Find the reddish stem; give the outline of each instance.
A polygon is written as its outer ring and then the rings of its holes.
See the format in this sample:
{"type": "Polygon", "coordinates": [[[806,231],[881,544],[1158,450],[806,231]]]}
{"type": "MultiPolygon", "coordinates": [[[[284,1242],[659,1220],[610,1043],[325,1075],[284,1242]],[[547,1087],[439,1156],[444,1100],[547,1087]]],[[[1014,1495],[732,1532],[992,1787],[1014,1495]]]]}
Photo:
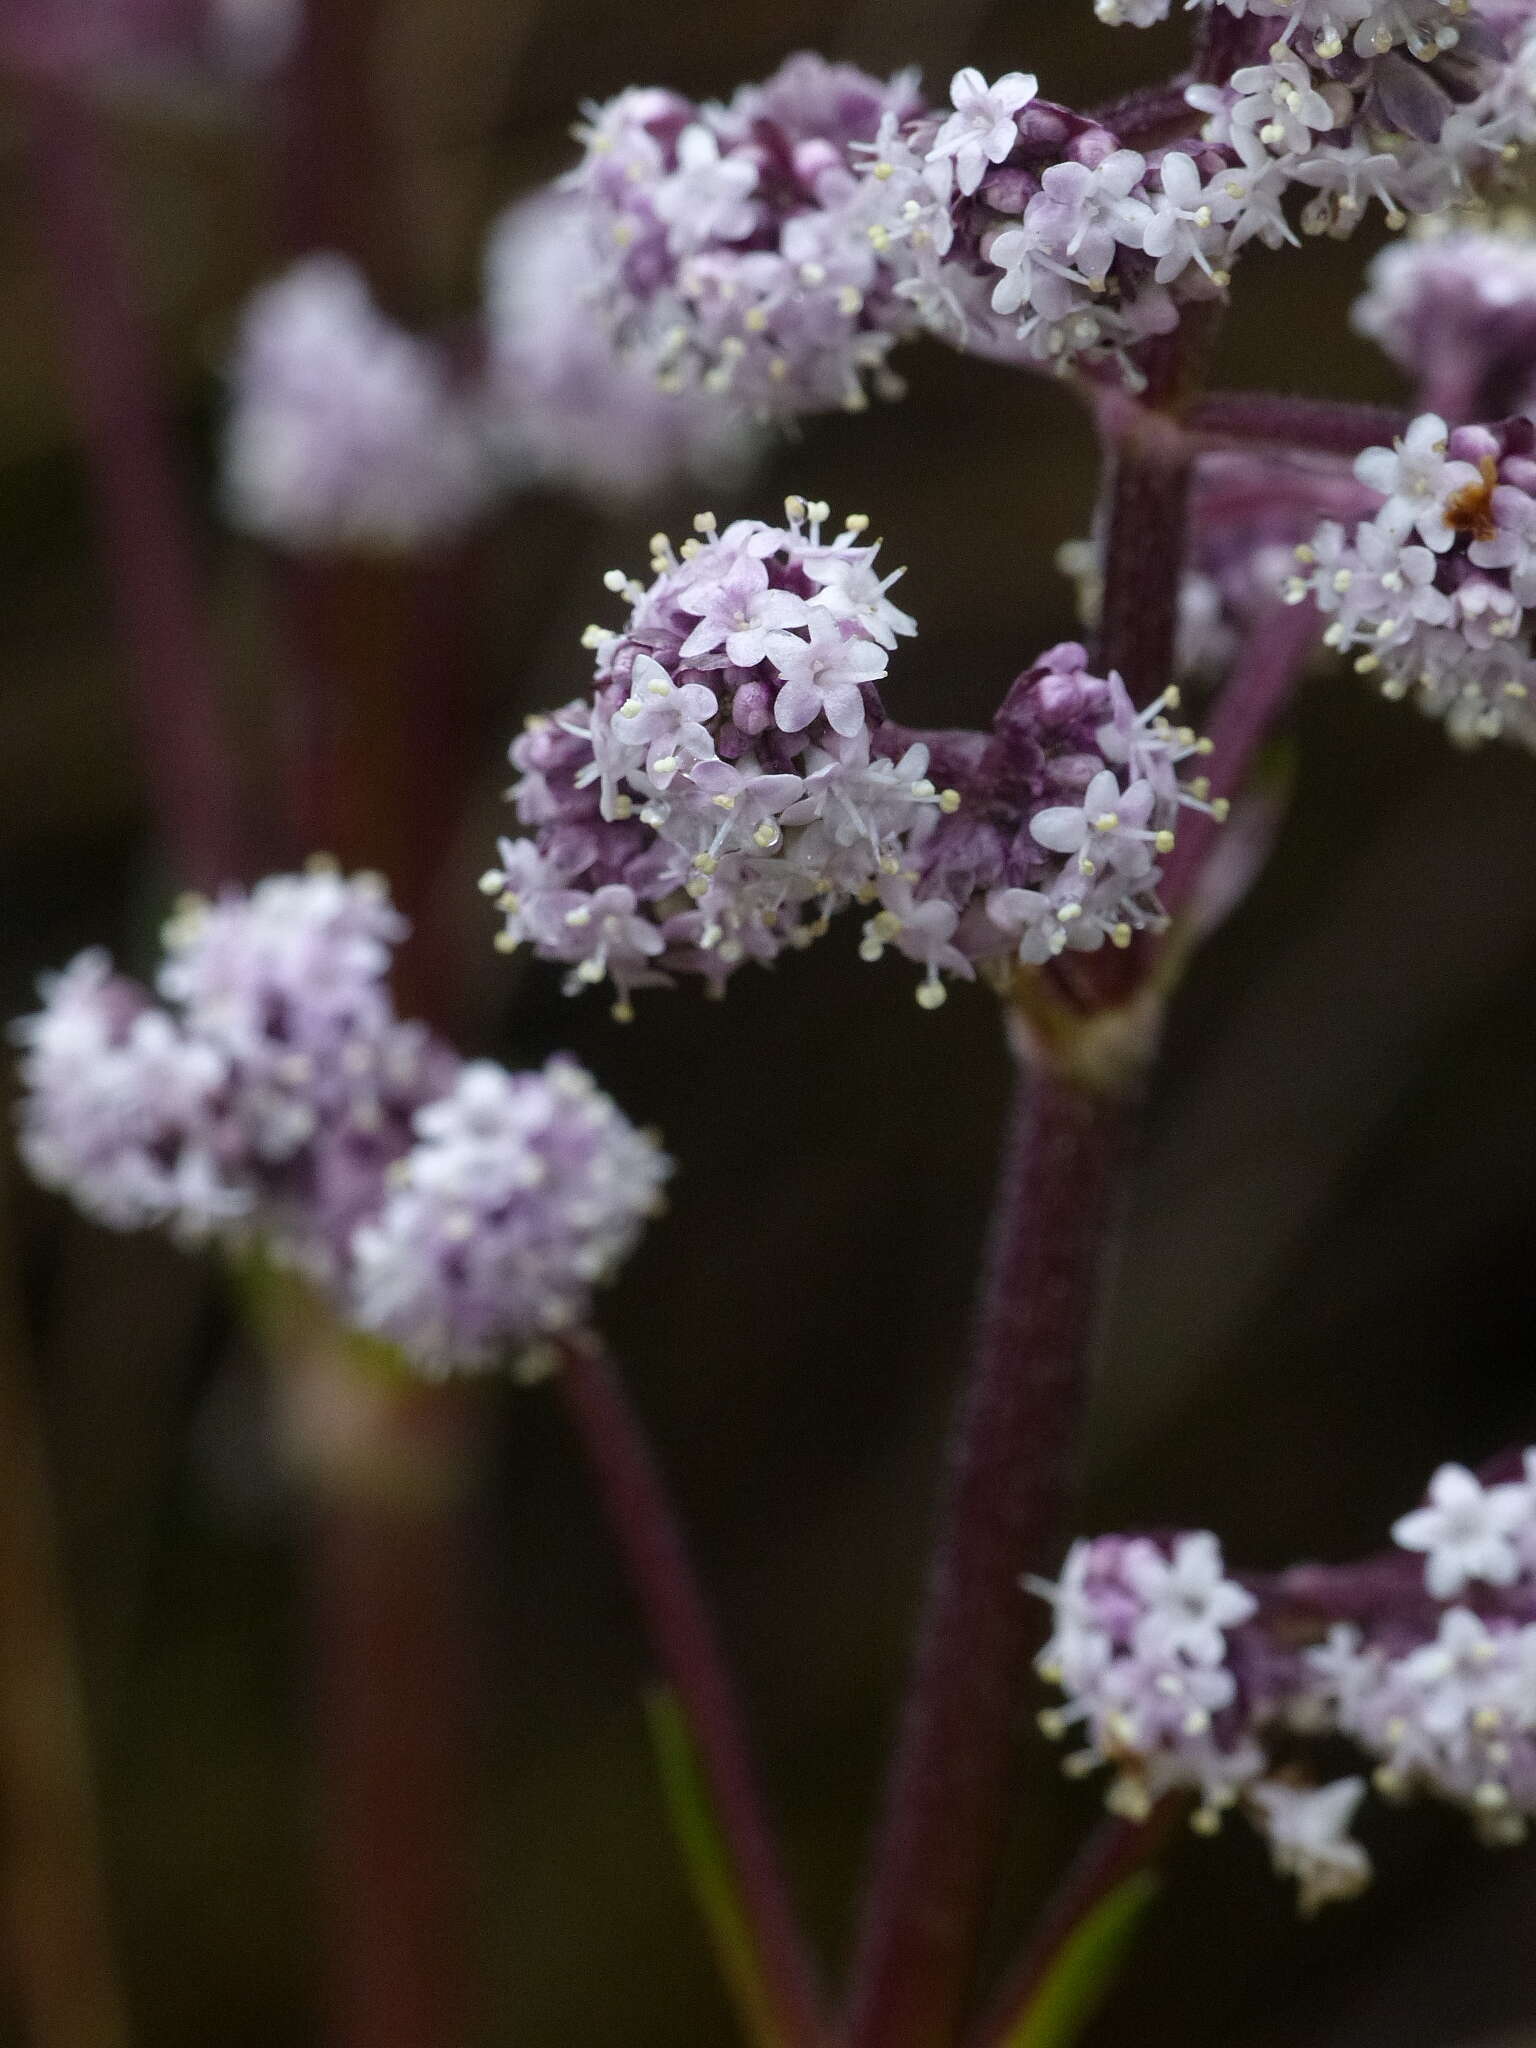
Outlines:
{"type": "Polygon", "coordinates": [[[756,1782],[748,1743],[708,1609],[643,1428],[598,1341],[585,1336],[562,1343],[558,1385],[623,1560],[661,1670],[678,1696],[700,1756],[754,1935],[767,1990],[776,2010],[786,2048],[814,2048],[826,2039],[819,1994],[756,1782]]]}
{"type": "Polygon", "coordinates": [[[1185,562],[1192,468],[1198,445],[1182,425],[1203,361],[1212,340],[1220,307],[1191,308],[1176,332],[1148,343],[1142,352],[1146,388],[1135,400],[1113,386],[1096,393],[1096,413],[1104,449],[1103,598],[1096,650],[1101,672],[1117,671],[1137,703],[1152,702],[1172,680],[1181,581],[1185,562]]]}
{"type": "Polygon", "coordinates": [[[1373,445],[1390,445],[1406,428],[1409,419],[1402,410],[1277,394],[1239,392],[1210,394],[1192,405],[1185,421],[1190,431],[1209,443],[1244,445],[1260,444],[1280,448],[1352,456],[1373,445]]]}
{"type": "Polygon", "coordinates": [[[132,703],[159,828],[183,880],[213,889],[242,869],[236,776],[219,712],[218,658],[207,611],[203,574],[188,527],[157,364],[114,202],[106,142],[90,95],[65,79],[21,66],[15,73],[23,108],[25,145],[38,204],[39,242],[56,284],[64,351],[105,538],[107,567],[135,681],[132,703]]]}
{"type": "MultiPolygon", "coordinates": [[[[1207,731],[1212,744],[1207,774],[1211,798],[1231,798],[1241,787],[1258,750],[1289,701],[1298,676],[1318,633],[1316,608],[1307,603],[1295,606],[1276,605],[1261,612],[1251,626],[1220,695],[1207,731]]],[[[1166,861],[1159,893],[1166,908],[1174,913],[1185,903],[1221,829],[1213,816],[1192,811],[1181,815],[1176,845],[1166,861]]]]}
{"type": "Polygon", "coordinates": [[[1007,1144],[973,1371],[953,1443],[949,1487],[863,1925],[851,2005],[851,2048],[929,2048],[955,2038],[969,1983],[986,1895],[1002,1836],[1015,1733],[1036,1619],[1018,1588],[1020,1573],[1050,1563],[1066,1500],[1069,1465],[1086,1387],[1086,1365],[1125,1120],[1124,1107],[1042,1070],[1023,1081],[1007,1144]]]}

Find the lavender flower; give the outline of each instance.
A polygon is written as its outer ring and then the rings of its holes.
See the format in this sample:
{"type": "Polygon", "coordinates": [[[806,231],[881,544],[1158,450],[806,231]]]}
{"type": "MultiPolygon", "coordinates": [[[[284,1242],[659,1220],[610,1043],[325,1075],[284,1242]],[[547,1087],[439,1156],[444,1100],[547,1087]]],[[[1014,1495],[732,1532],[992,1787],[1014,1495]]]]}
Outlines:
{"type": "Polygon", "coordinates": [[[598,693],[530,726],[513,747],[514,803],[534,837],[502,842],[500,865],[483,879],[505,917],[503,950],[525,943],[569,968],[568,988],[612,980],[624,1016],[633,990],[698,972],[718,991],[736,965],[810,943],[850,901],[875,906],[860,951],[871,961],[893,946],[925,970],[918,999],[931,1008],[944,1000],[943,977],[1044,963],[1065,950],[1092,951],[1161,923],[1155,888],[1180,805],[1208,806],[1202,785],[1180,786],[1176,766],[1205,745],[1167,718],[1173,694],[1138,715],[1117,677],[1091,677],[1080,646],[1054,648],[1012,686],[990,733],[918,733],[890,722],[878,693],[896,639],[914,625],[891,601],[861,516],[825,539],[826,506],[790,499],[784,528],[743,520],[721,534],[708,514],[679,552],[657,535],[649,588],[612,571],[608,583],[632,608],[623,633],[587,632],[597,656],[598,693]]]}
{"type": "MultiPolygon", "coordinates": [[[[1284,32],[1262,61],[1239,67],[1225,83],[1191,86],[1186,97],[1205,117],[1204,142],[1234,154],[1241,171],[1260,191],[1247,205],[1269,209],[1264,239],[1291,238],[1276,203],[1291,186],[1311,187],[1316,195],[1302,210],[1301,223],[1309,232],[1348,235],[1375,199],[1393,227],[1412,214],[1435,214],[1460,198],[1513,147],[1536,139],[1536,115],[1526,83],[1530,29],[1521,11],[1486,5],[1474,13],[1456,0],[1294,0],[1225,0],[1229,12],[1285,20],[1284,32]]],[[[1247,231],[1260,231],[1256,214],[1247,231]]]]}
{"type": "Polygon", "coordinates": [[[90,952],[45,984],[46,1008],[15,1028],[23,1049],[22,1153],[37,1178],[117,1229],[167,1225],[183,1240],[252,1244],[324,1286],[346,1318],[395,1342],[413,1364],[437,1376],[573,1324],[631,1248],[670,1168],[654,1140],[635,1131],[576,1063],[558,1056],[539,1074],[512,1075],[487,1060],[464,1065],[423,1027],[396,1018],[386,982],[393,948],[406,929],[378,879],[315,867],[181,907],[167,929],[160,1007],[142,987],[114,976],[105,955],[90,952]]]}
{"type": "Polygon", "coordinates": [[[1438,411],[1452,410],[1434,394],[1455,393],[1455,412],[1474,415],[1525,409],[1532,392],[1531,364],[1536,355],[1536,247],[1518,235],[1471,229],[1411,238],[1385,248],[1372,260],[1367,289],[1353,309],[1353,325],[1419,381],[1438,411]]]}
{"type": "MultiPolygon", "coordinates": [[[[1170,231],[1181,193],[1165,193],[1160,170],[1101,124],[1023,91],[1005,79],[992,89],[965,71],[951,85],[957,111],[945,121],[933,116],[882,128],[868,176],[877,245],[905,267],[898,290],[918,307],[927,325],[962,346],[1043,365],[1117,361],[1133,382],[1138,374],[1128,354],[1137,343],[1176,324],[1178,309],[1155,272],[1182,279],[1192,257],[1183,244],[1176,258],[1170,231]],[[991,111],[984,141],[974,141],[957,177],[954,151],[978,108],[991,111]],[[1164,235],[1157,260],[1146,256],[1147,234],[1164,235]],[[1001,101],[1010,97],[1016,109],[1004,115],[1001,101]]],[[[1203,240],[1195,296],[1211,291],[1203,240]]]]}
{"type": "Polygon", "coordinates": [[[696,384],[681,391],[657,376],[653,365],[616,345],[597,303],[580,199],[547,192],[509,208],[492,227],[486,255],[486,411],[502,460],[513,478],[531,474],[554,485],[577,489],[601,503],[625,502],[657,491],[676,478],[728,477],[747,468],[754,442],[731,403],[696,384]]]}
{"type": "Polygon", "coordinates": [[[360,1325],[399,1344],[415,1364],[432,1373],[491,1364],[499,1355],[570,1327],[587,1315],[593,1288],[609,1278],[634,1246],[645,1218],[655,1213],[670,1165],[654,1140],[634,1129],[576,1062],[557,1056],[539,1073],[511,1074],[486,1060],[466,1064],[451,1091],[417,1113],[416,1142],[391,1175],[391,1188],[376,1217],[360,1227],[354,1241],[353,1310],[360,1325]]]}
{"type": "Polygon", "coordinates": [[[883,365],[894,340],[918,325],[870,237],[870,210],[855,169],[885,117],[902,121],[920,110],[910,75],[882,82],[808,54],[792,58],[764,85],[741,88],[727,105],[700,105],[665,91],[635,88],[585,112],[583,163],[562,182],[575,201],[573,220],[594,314],[619,352],[669,392],[713,394],[749,418],[775,418],[866,403],[866,384],[888,394],[898,389],[883,365]]]}
{"type": "Polygon", "coordinates": [[[229,1072],[219,1051],[192,1039],[136,984],[113,974],[108,956],[96,949],[82,954],[61,974],[44,979],[45,1009],[13,1027],[24,1050],[20,1070],[24,1091],[20,1148],[28,1168],[45,1187],[70,1194],[93,1219],[119,1230],[170,1225],[182,1238],[194,1241],[237,1225],[251,1208],[250,1192],[226,1172],[211,1139],[229,1072]]]}
{"type": "Polygon", "coordinates": [[[450,537],[479,515],[488,498],[492,476],[479,420],[436,349],[393,325],[376,310],[357,268],[338,256],[310,256],[256,294],[246,311],[230,372],[232,401],[224,448],[224,498],[231,519],[252,533],[298,551],[335,548],[390,552],[423,546],[450,537]]]}
{"type": "Polygon", "coordinates": [[[24,1046],[23,1152],[40,1179],[73,1195],[88,1212],[122,1228],[166,1223],[183,1239],[261,1237],[279,1258],[331,1279],[343,1269],[350,1232],[377,1196],[380,1176],[409,1142],[411,1114],[443,1086],[455,1063],[427,1031],[396,1019],[385,982],[392,948],[405,930],[376,877],[351,879],[322,866],[302,876],[271,878],[249,894],[230,890],[213,903],[188,900],[167,927],[160,1008],[141,987],[111,975],[104,955],[88,953],[48,988],[47,1008],[17,1028],[24,1046]]]}
{"type": "Polygon", "coordinates": [[[1297,553],[1301,566],[1286,593],[1296,603],[1311,597],[1330,620],[1323,638],[1339,650],[1356,650],[1356,673],[1377,677],[1389,697],[1413,696],[1428,713],[1444,717],[1454,738],[1467,743],[1501,734],[1536,745],[1536,722],[1528,703],[1536,670],[1525,611],[1536,599],[1536,426],[1521,416],[1492,427],[1448,428],[1438,415],[1422,415],[1394,449],[1368,449],[1356,463],[1357,478],[1381,500],[1373,519],[1352,531],[1327,521],[1297,553]]]}
{"type": "Polygon", "coordinates": [[[1040,1718],[1052,1737],[1080,1729],[1084,1744],[1065,1763],[1073,1775],[1111,1766],[1110,1806],[1137,1817],[1170,1791],[1198,1794],[1197,1827],[1212,1828],[1226,1809],[1239,1806],[1268,1841],[1277,1870],[1297,1878],[1304,1910],[1354,1894],[1369,1878],[1369,1861],[1348,1830],[1367,1788],[1359,1776],[1314,1786],[1301,1746],[1344,1736],[1372,1759],[1374,1789],[1394,1799],[1418,1790],[1465,1809],[1490,1844],[1520,1840],[1536,1810],[1536,1452],[1525,1453],[1523,1479],[1486,1485],[1460,1466],[1444,1466],[1431,1481],[1428,1505],[1397,1521],[1394,1551],[1349,1567],[1299,1566],[1274,1578],[1228,1577],[1216,1538],[1205,1531],[1165,1538],[1109,1536],[1073,1545],[1058,1582],[1029,1581],[1051,1605],[1054,1625],[1037,1667],[1067,1698],[1040,1718]]]}

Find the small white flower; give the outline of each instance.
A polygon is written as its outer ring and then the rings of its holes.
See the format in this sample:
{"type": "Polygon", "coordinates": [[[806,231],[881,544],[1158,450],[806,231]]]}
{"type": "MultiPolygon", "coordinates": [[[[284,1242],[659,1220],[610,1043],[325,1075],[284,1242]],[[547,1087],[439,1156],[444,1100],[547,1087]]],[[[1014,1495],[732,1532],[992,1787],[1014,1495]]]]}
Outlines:
{"type": "Polygon", "coordinates": [[[1301,1911],[1310,1914],[1323,1905],[1353,1897],[1368,1885],[1373,1870],[1367,1852],[1349,1833],[1350,1824],[1366,1789],[1362,1777],[1348,1777],[1317,1789],[1297,1788],[1277,1780],[1263,1780],[1246,1788],[1246,1798],[1256,1824],[1268,1842],[1275,1870],[1298,1879],[1301,1911]]]}
{"type": "Polygon", "coordinates": [[[1375,523],[1398,540],[1404,540],[1416,529],[1425,544],[1438,554],[1450,549],[1456,534],[1445,518],[1445,505],[1456,493],[1480,481],[1479,472],[1473,464],[1447,457],[1448,428],[1444,419],[1432,413],[1418,416],[1391,449],[1377,446],[1367,449],[1356,459],[1355,474],[1359,481],[1384,498],[1375,523]]]}
{"type": "Polygon", "coordinates": [[[1449,1463],[1436,1473],[1430,1483],[1428,1504],[1396,1521],[1392,1535],[1401,1548],[1426,1553],[1426,1587],[1439,1600],[1455,1598],[1473,1580],[1503,1587],[1513,1583],[1521,1570],[1517,1538],[1529,1527],[1536,1509],[1531,1490],[1524,1484],[1504,1484],[1485,1488],[1466,1467],[1449,1463]]]}
{"type": "Polygon", "coordinates": [[[1225,1655],[1225,1630],[1251,1617],[1258,1605],[1250,1593],[1226,1577],[1220,1543],[1209,1531],[1196,1531],[1179,1536],[1169,1557],[1151,1543],[1135,1545],[1126,1557],[1125,1576],[1146,1607],[1135,1634],[1137,1653],[1146,1656],[1179,1656],[1212,1668],[1222,1663],[1225,1655]]]}
{"type": "Polygon", "coordinates": [[[1036,76],[1012,71],[989,86],[981,71],[969,66],[955,73],[951,83],[951,99],[955,110],[942,125],[929,152],[928,162],[953,158],[956,182],[962,194],[975,193],[989,165],[1003,162],[1017,143],[1016,113],[1034,99],[1039,88],[1036,76]]]}

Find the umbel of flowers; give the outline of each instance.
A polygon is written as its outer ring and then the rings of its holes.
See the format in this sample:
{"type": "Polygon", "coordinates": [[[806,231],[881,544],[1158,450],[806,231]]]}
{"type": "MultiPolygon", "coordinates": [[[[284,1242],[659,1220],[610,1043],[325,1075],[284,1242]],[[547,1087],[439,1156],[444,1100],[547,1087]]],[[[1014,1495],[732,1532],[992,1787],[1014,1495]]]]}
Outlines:
{"type": "MultiPolygon", "coordinates": [[[[1302,232],[1348,234],[1376,202],[1394,227],[1473,197],[1536,130],[1536,31],[1521,0],[1206,0],[1209,61],[1223,27],[1222,60],[1179,98],[1130,96],[1110,123],[1043,98],[1033,73],[956,72],[946,105],[927,106],[912,72],[885,81],[806,53],[722,103],[697,103],[660,87],[635,87],[583,112],[581,162],[555,187],[508,211],[490,233],[481,351],[461,363],[383,317],[354,267],[335,255],[309,258],[253,298],[232,367],[224,497],[235,521],[288,547],[406,548],[448,538],[485,509],[496,487],[535,475],[611,499],[745,455],[744,426],[900,395],[892,349],[925,330],[967,350],[1140,386],[1147,342],[1224,292],[1244,246],[1296,244],[1302,232]]],[[[1104,19],[1145,23],[1166,16],[1169,0],[1103,0],[1104,19]]]]}
{"type": "Polygon", "coordinates": [[[827,506],[791,498],[783,527],[742,520],[721,532],[708,514],[680,550],[656,535],[649,585],[610,571],[608,586],[631,607],[622,631],[587,630],[598,673],[595,694],[533,721],[513,745],[514,801],[527,835],[502,842],[500,864],[483,879],[503,914],[502,949],[524,944],[570,968],[570,987],[612,981],[623,1013],[634,989],[697,973],[718,991],[737,965],[811,943],[846,904],[869,908],[862,953],[875,959],[890,945],[924,968],[918,999],[931,1008],[943,999],[942,977],[1120,944],[1162,919],[1155,890],[1180,804],[1204,804],[1201,786],[1181,787],[1176,765],[1204,745],[1168,719],[1169,699],[1137,714],[1118,676],[1093,676],[1080,646],[1054,647],[1012,685],[989,732],[913,732],[889,721],[879,690],[898,639],[916,628],[893,601],[862,515],[829,534],[827,506]]]}
{"type": "Polygon", "coordinates": [[[1215,1535],[1109,1536],[1074,1544],[1058,1583],[1030,1582],[1050,1602],[1055,1620],[1037,1667],[1066,1697],[1040,1717],[1046,1733],[1079,1741],[1065,1762],[1074,1775],[1110,1768],[1110,1807],[1138,1819],[1169,1793],[1194,1797],[1196,1825],[1212,1830],[1226,1811],[1240,1807],[1269,1842],[1277,1867],[1298,1878],[1305,1908],[1351,1894],[1370,1878],[1369,1858],[1348,1831],[1367,1784],[1359,1775],[1320,1784],[1310,1759],[1320,1741],[1345,1737],[1369,1757],[1375,1790],[1394,1801],[1419,1792],[1464,1808],[1487,1843],[1519,1842],[1536,1812],[1536,1452],[1526,1452],[1522,1475],[1488,1484],[1458,1465],[1440,1468],[1425,1504],[1393,1525],[1394,1550],[1351,1567],[1299,1567],[1273,1578],[1228,1573],[1215,1535]]]}
{"type": "Polygon", "coordinates": [[[1536,426],[1522,415],[1492,426],[1449,427],[1437,414],[1416,418],[1395,446],[1368,449],[1356,463],[1356,477],[1381,500],[1372,518],[1351,530],[1327,521],[1304,548],[1288,594],[1296,603],[1311,598],[1329,618],[1325,641],[1352,654],[1357,672],[1377,679],[1389,697],[1411,696],[1463,741],[1503,735],[1536,745],[1536,716],[1529,705],[1536,672],[1526,612],[1536,601],[1536,426]]]}
{"type": "MultiPolygon", "coordinates": [[[[618,344],[673,388],[698,383],[762,417],[863,404],[866,383],[889,391],[888,350],[920,323],[960,345],[1040,364],[1118,369],[1135,383],[1138,344],[1177,325],[1183,305],[1221,295],[1244,245],[1297,243],[1299,230],[1347,235],[1377,201],[1391,224],[1445,208],[1535,131],[1530,24],[1519,0],[1389,0],[1221,0],[1204,11],[1238,18],[1234,61],[1220,78],[1188,86],[1186,131],[1169,133],[1166,103],[1150,123],[1133,99],[1115,127],[1042,98],[1034,74],[957,72],[947,108],[924,108],[909,75],[884,83],[804,55],[723,106],[700,106],[660,89],[633,89],[586,113],[583,163],[565,180],[585,219],[594,311],[618,344]]],[[[1169,0],[1105,0],[1104,18],[1146,24],[1166,16],[1169,0]]]]}
{"type": "Polygon", "coordinates": [[[583,1320],[595,1287],[617,1270],[658,1202],[669,1164],[653,1139],[635,1130],[574,1060],[557,1055],[540,1072],[513,1074],[489,1061],[463,1062],[425,1027],[396,1017],[387,984],[392,950],[406,929],[379,879],[315,867],[181,907],[169,924],[157,993],[114,973],[105,953],[88,951],[46,984],[44,1009],[15,1027],[22,1053],[21,1152],[35,1176],[114,1229],[168,1226],[181,1240],[259,1247],[325,1288],[343,1317],[394,1342],[427,1371],[477,1366],[583,1320]]]}

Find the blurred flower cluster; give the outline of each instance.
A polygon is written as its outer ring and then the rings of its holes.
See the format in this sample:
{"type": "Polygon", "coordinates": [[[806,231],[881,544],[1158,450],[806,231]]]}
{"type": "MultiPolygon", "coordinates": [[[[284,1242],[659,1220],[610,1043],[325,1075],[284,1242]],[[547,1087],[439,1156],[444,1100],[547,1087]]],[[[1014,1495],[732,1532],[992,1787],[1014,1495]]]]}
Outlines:
{"type": "Polygon", "coordinates": [[[1375,1790],[1393,1800],[1419,1792],[1465,1809],[1488,1844],[1519,1842],[1536,1812],[1536,1452],[1526,1452],[1521,1476],[1488,1483],[1456,1464],[1435,1473],[1426,1503],[1393,1525],[1394,1550],[1352,1566],[1304,1566],[1276,1576],[1228,1575],[1217,1537],[1206,1531],[1164,1537],[1112,1535],[1074,1544],[1059,1582],[1031,1581],[1053,1607],[1053,1630],[1037,1665],[1066,1694],[1066,1704],[1040,1716],[1047,1734],[1082,1737],[1066,1766],[1075,1775],[1106,1765],[1115,1773],[1108,1803],[1137,1818],[1171,1793],[1197,1799],[1196,1824],[1208,1830],[1239,1806],[1269,1842],[1277,1868],[1298,1878],[1304,1907],[1351,1895],[1370,1878],[1370,1861],[1348,1830],[1367,1787],[1359,1776],[1318,1785],[1310,1758],[1329,1738],[1345,1737],[1371,1759],[1375,1790]]]}
{"type": "Polygon", "coordinates": [[[431,1371],[478,1365],[581,1320],[594,1287],[621,1263],[657,1202],[669,1165],[654,1142],[633,1129],[575,1061],[557,1056],[540,1073],[512,1074],[488,1061],[464,1062],[424,1026],[397,1018],[387,986],[392,950],[406,930],[381,881],[317,866],[181,907],[168,926],[157,994],[115,973],[103,952],[87,952],[47,984],[45,1008],[14,1028],[23,1048],[22,1153],[35,1176],[114,1229],[168,1226],[180,1239],[256,1247],[325,1287],[347,1319],[400,1345],[415,1363],[431,1371]]]}

